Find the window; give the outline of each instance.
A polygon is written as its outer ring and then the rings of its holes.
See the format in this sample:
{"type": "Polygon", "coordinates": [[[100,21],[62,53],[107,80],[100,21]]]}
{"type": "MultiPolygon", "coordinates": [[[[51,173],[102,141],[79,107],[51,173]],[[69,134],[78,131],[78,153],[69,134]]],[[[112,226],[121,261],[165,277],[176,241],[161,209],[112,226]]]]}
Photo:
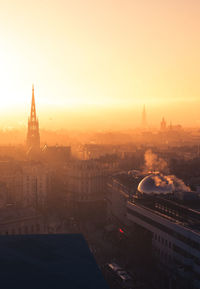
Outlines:
{"type": "Polygon", "coordinates": [[[127,211],[129,213],[139,218],[149,224],[150,224],[155,227],[173,237],[190,246],[199,251],[200,251],[200,243],[197,242],[191,239],[168,227],[147,217],[139,213],[132,210],[133,209],[128,208],[127,211]]]}
{"type": "Polygon", "coordinates": [[[40,230],[40,225],[38,223],[36,226],[36,231],[39,232],[40,230]]]}

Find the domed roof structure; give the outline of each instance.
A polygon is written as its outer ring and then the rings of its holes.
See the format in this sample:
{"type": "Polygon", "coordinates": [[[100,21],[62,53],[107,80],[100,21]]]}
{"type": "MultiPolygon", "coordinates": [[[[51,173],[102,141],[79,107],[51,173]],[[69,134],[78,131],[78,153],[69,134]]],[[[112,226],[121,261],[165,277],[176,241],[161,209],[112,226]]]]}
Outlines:
{"type": "Polygon", "coordinates": [[[144,194],[171,194],[173,191],[173,184],[170,179],[169,179],[161,174],[157,173],[153,174],[149,174],[151,175],[147,176],[139,183],[138,188],[139,193],[144,194]]]}

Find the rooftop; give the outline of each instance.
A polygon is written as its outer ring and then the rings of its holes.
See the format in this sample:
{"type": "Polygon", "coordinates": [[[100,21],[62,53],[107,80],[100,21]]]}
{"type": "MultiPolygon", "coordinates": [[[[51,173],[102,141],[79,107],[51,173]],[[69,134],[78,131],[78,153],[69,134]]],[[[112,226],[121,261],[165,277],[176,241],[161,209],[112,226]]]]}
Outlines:
{"type": "Polygon", "coordinates": [[[169,220],[170,221],[176,223],[189,229],[195,232],[200,233],[200,212],[187,206],[180,203],[179,201],[170,199],[169,195],[162,194],[160,195],[146,195],[141,198],[133,198],[133,202],[137,205],[141,206],[157,215],[169,220]]]}
{"type": "Polygon", "coordinates": [[[142,173],[135,171],[131,171],[129,172],[121,172],[116,174],[112,176],[112,179],[118,182],[123,186],[126,187],[127,191],[129,191],[131,194],[136,192],[138,185],[138,184],[146,175],[142,173]]]}
{"type": "Polygon", "coordinates": [[[104,280],[92,254],[89,249],[87,244],[82,235],[76,234],[64,234],[62,235],[31,235],[9,236],[0,236],[0,270],[1,288],[8,289],[26,289],[24,288],[35,289],[54,289],[68,288],[79,289],[104,289],[102,288],[108,289],[108,287],[104,280]]]}

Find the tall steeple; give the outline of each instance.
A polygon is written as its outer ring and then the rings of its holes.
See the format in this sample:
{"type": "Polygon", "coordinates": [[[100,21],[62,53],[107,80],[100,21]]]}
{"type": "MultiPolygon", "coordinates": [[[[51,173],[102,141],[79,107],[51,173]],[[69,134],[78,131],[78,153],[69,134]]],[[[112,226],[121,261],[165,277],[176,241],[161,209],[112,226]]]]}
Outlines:
{"type": "Polygon", "coordinates": [[[32,96],[31,111],[30,116],[28,120],[28,124],[27,141],[27,148],[29,149],[38,150],[40,147],[40,143],[39,126],[38,120],[36,117],[35,96],[34,95],[34,85],[32,85],[32,96]]]}
{"type": "Polygon", "coordinates": [[[164,118],[163,116],[160,126],[161,131],[165,131],[167,126],[166,122],[164,118]]]}
{"type": "Polygon", "coordinates": [[[37,122],[36,121],[36,113],[35,104],[34,89],[34,84],[32,84],[32,96],[31,111],[31,121],[37,122]]]}

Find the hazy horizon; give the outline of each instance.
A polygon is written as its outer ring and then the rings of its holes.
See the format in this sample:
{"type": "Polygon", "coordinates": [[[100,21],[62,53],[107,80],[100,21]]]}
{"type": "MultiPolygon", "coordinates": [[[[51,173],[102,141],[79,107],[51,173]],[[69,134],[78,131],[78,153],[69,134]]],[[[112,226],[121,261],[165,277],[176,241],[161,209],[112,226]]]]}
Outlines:
{"type": "Polygon", "coordinates": [[[199,111],[200,103],[200,84],[199,80],[200,70],[200,38],[198,30],[200,23],[199,12],[200,2],[195,0],[187,1],[173,0],[165,1],[128,1],[111,0],[95,1],[88,0],[62,1],[40,0],[32,1],[18,0],[4,1],[0,0],[0,63],[1,100],[0,111],[0,128],[27,126],[27,118],[30,112],[31,96],[31,84],[35,83],[36,108],[41,128],[52,129],[68,128],[73,129],[129,129],[140,126],[142,109],[145,103],[147,112],[147,118],[149,126],[159,126],[162,116],[169,122],[193,127],[200,125],[199,111]]]}

